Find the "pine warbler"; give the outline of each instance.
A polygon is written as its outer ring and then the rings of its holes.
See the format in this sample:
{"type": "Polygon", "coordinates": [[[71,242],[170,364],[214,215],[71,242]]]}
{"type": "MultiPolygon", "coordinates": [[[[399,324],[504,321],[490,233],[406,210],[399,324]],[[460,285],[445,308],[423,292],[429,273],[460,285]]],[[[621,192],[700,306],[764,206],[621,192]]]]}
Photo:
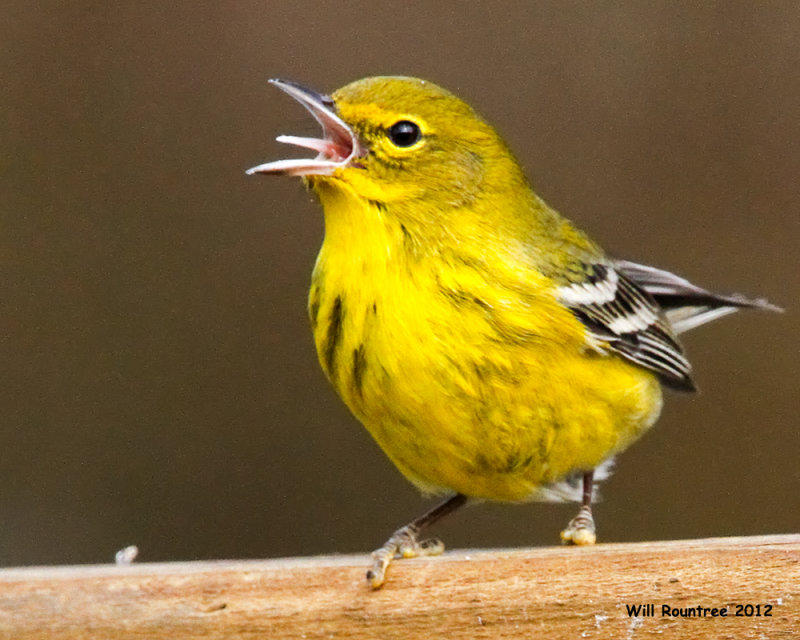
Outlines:
{"type": "Polygon", "coordinates": [[[271,81],[303,105],[323,128],[322,138],[280,136],[277,140],[316,151],[315,159],[286,159],[256,166],[247,173],[301,176],[323,205],[326,233],[313,273],[309,301],[310,320],[321,365],[334,388],[400,471],[424,492],[450,495],[443,503],[399,530],[375,553],[367,578],[373,589],[381,586],[392,558],[442,553],[441,541],[419,539],[420,531],[471,498],[510,502],[575,499],[583,505],[560,537],[569,544],[594,544],[596,537],[591,508],[595,483],[603,478],[611,460],[653,425],[662,407],[661,385],[693,392],[691,368],[675,335],[744,307],[777,309],[763,300],[711,293],[667,271],[608,257],[597,244],[546,204],[531,189],[511,152],[492,127],[456,96],[424,80],[400,77],[376,77],[355,81],[328,97],[282,79],[271,81]]]}

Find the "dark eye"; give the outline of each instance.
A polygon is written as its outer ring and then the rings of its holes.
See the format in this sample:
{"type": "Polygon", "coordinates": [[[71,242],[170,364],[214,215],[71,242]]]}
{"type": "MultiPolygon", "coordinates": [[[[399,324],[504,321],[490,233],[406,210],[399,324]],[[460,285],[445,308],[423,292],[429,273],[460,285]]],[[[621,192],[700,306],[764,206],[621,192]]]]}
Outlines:
{"type": "Polygon", "coordinates": [[[406,120],[395,123],[388,131],[391,140],[397,147],[408,147],[413,145],[420,140],[422,134],[418,125],[406,120]]]}

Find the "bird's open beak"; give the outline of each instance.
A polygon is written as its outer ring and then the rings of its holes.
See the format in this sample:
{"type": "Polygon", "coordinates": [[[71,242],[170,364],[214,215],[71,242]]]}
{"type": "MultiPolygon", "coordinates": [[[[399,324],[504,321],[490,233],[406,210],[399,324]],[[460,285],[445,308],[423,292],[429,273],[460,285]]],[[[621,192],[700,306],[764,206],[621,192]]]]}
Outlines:
{"type": "Polygon", "coordinates": [[[277,141],[311,149],[318,152],[317,157],[312,159],[289,159],[274,161],[256,166],[246,171],[249,176],[257,173],[298,176],[319,175],[331,175],[336,169],[350,165],[353,160],[362,155],[362,149],[357,137],[351,128],[335,114],[335,106],[332,99],[292,82],[278,79],[271,79],[270,82],[300,102],[313,116],[322,127],[323,133],[321,138],[309,138],[286,135],[277,136],[277,141]]]}

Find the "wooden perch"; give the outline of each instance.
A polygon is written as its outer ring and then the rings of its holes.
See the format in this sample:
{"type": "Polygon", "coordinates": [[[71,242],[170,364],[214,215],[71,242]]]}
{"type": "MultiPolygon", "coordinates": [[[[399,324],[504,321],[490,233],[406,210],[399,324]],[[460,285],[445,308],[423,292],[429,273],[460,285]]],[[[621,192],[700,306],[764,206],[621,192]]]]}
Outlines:
{"type": "Polygon", "coordinates": [[[20,640],[55,638],[66,640],[88,639],[291,638],[489,638],[564,639],[649,638],[800,638],[800,535],[758,537],[531,549],[450,552],[441,557],[398,561],[391,568],[387,585],[378,592],[369,591],[364,578],[367,556],[322,557],[257,561],[232,561],[8,569],[0,571],[0,638],[20,640]],[[705,616],[681,617],[661,615],[664,604],[671,609],[708,608],[705,616]],[[645,608],[629,614],[628,607],[654,603],[653,616],[645,608]]]}

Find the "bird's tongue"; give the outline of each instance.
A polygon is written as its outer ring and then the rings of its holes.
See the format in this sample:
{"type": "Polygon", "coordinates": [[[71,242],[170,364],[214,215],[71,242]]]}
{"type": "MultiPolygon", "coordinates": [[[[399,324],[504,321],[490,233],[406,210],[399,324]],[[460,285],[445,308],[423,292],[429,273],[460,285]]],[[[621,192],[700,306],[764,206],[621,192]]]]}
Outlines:
{"type": "Polygon", "coordinates": [[[350,154],[352,150],[350,145],[326,139],[311,138],[287,135],[282,135],[277,137],[276,141],[314,150],[320,154],[322,159],[327,159],[335,161],[341,161],[347,158],[350,154]]]}

